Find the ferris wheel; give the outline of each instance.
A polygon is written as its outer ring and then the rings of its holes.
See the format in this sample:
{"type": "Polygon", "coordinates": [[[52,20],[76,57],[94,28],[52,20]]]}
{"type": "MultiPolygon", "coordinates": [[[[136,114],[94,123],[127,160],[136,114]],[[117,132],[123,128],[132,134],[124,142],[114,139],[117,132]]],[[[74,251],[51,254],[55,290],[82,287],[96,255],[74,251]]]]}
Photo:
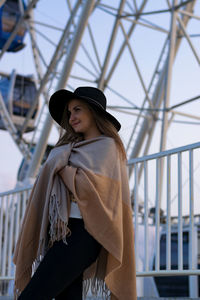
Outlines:
{"type": "Polygon", "coordinates": [[[74,90],[77,86],[86,85],[96,86],[105,91],[108,102],[108,107],[123,125],[120,133],[126,148],[128,159],[141,155],[145,155],[152,151],[161,151],[170,146],[170,133],[172,136],[173,146],[178,146],[187,139],[188,144],[198,140],[196,133],[200,122],[198,103],[200,95],[199,87],[200,59],[199,41],[200,37],[200,5],[198,1],[192,0],[117,0],[108,1],[100,0],[81,1],[77,0],[58,1],[34,0],[5,0],[0,2],[0,20],[1,24],[0,41],[0,58],[3,66],[9,59],[9,55],[17,58],[13,60],[13,67],[8,73],[0,69],[0,128],[9,132],[24,157],[23,167],[18,179],[22,180],[35,177],[39,167],[51,147],[48,142],[53,128],[58,129],[48,113],[48,99],[55,90],[63,88],[74,90]],[[24,53],[29,53],[29,61],[32,76],[24,74],[23,69],[14,67],[18,57],[24,53]],[[180,136],[184,131],[184,138],[182,142],[180,136]]]}

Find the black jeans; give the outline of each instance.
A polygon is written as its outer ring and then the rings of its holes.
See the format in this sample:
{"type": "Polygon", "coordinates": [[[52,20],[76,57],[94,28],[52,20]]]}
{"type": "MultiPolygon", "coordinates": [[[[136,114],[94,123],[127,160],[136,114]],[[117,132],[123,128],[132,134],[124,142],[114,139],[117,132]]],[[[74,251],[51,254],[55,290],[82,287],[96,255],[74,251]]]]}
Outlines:
{"type": "Polygon", "coordinates": [[[85,229],[83,219],[69,218],[69,222],[68,225],[71,230],[71,236],[67,237],[67,241],[68,245],[64,244],[62,240],[54,243],[45,256],[28,284],[18,299],[21,300],[50,300],[54,298],[57,300],[82,300],[82,291],[83,271],[95,261],[100,251],[101,246],[85,229]]]}

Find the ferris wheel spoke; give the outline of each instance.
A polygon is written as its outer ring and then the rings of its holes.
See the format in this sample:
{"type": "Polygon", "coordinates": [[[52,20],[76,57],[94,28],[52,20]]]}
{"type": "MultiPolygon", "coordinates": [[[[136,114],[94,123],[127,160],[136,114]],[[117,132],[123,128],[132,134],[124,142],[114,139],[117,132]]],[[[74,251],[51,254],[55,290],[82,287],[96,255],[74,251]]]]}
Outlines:
{"type": "MultiPolygon", "coordinates": [[[[147,0],[139,1],[133,0],[105,1],[101,0],[95,1],[81,31],[76,33],[83,19],[83,13],[85,1],[78,1],[63,0],[64,4],[66,25],[62,25],[62,20],[57,19],[49,9],[47,17],[42,1],[38,1],[36,10],[30,9],[29,18],[25,18],[26,10],[21,9],[29,34],[28,46],[32,51],[32,59],[37,86],[37,92],[34,100],[18,131],[18,139],[26,139],[26,130],[36,107],[40,102],[40,113],[35,121],[35,128],[29,135],[29,142],[33,144],[41,137],[45,124],[44,120],[48,118],[47,107],[49,97],[56,89],[67,88],[74,90],[77,86],[89,84],[101,88],[108,96],[108,109],[112,109],[119,117],[128,129],[122,133],[126,135],[127,154],[129,158],[148,153],[153,141],[155,132],[163,120],[167,125],[183,122],[185,117],[199,121],[198,116],[195,112],[178,111],[173,107],[177,104],[175,96],[164,108],[164,96],[167,86],[169,63],[168,59],[171,47],[170,40],[172,29],[170,25],[170,18],[174,10],[176,14],[176,20],[174,54],[170,67],[177,68],[175,61],[185,44],[189,49],[192,61],[195,57],[195,63],[200,64],[200,57],[196,42],[200,34],[194,26],[194,33],[188,26],[189,22],[198,22],[200,18],[195,8],[199,1],[179,1],[175,2],[166,0],[156,6],[153,1],[147,0]],[[124,115],[128,122],[124,121],[124,115]],[[150,37],[154,37],[151,42],[150,37]]],[[[187,94],[186,99],[192,99],[194,95],[187,94]]],[[[164,135],[160,133],[158,144],[164,135]]],[[[29,0],[29,5],[34,2],[29,0]]]]}

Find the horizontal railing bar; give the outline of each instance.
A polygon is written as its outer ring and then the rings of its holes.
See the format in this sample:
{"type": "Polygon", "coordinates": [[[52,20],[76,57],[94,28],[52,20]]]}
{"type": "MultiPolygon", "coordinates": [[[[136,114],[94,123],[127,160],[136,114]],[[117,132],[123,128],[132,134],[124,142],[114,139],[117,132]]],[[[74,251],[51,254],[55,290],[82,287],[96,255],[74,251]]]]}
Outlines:
{"type": "Polygon", "coordinates": [[[0,195],[0,197],[7,196],[11,194],[15,194],[26,191],[26,190],[30,190],[32,187],[32,185],[31,185],[27,187],[22,187],[10,190],[5,192],[1,192],[0,195]]]}
{"type": "MultiPolygon", "coordinates": [[[[200,270],[196,269],[197,270],[191,269],[193,270],[180,270],[176,269],[178,270],[170,270],[152,271],[137,271],[136,274],[137,277],[147,277],[151,276],[155,277],[160,276],[183,276],[196,275],[200,275],[200,270]]],[[[7,280],[14,280],[14,276],[2,276],[1,278],[0,276],[0,281],[7,280]]]]}
{"type": "Polygon", "coordinates": [[[177,154],[179,152],[183,152],[194,149],[199,148],[200,148],[200,142],[192,144],[191,144],[184,146],[168,150],[160,152],[154,154],[148,155],[142,157],[130,159],[127,163],[129,165],[140,162],[143,162],[147,160],[150,160],[163,157],[169,155],[177,154]]]}
{"type": "Polygon", "coordinates": [[[1,276],[0,278],[0,282],[3,281],[14,280],[15,277],[13,276],[1,276]]]}
{"type": "Polygon", "coordinates": [[[151,276],[155,277],[160,276],[183,276],[196,275],[200,275],[200,270],[196,269],[197,270],[180,270],[176,269],[178,270],[170,270],[152,271],[140,271],[136,272],[136,276],[139,277],[147,277],[151,276]]]}
{"type": "MultiPolygon", "coordinates": [[[[143,162],[147,160],[150,160],[163,157],[169,155],[176,154],[179,152],[183,152],[189,150],[195,149],[196,148],[200,148],[200,142],[192,144],[168,150],[160,152],[154,154],[148,155],[142,157],[131,159],[127,162],[127,165],[129,165],[140,162],[143,162]]],[[[3,192],[0,193],[0,197],[20,192],[31,189],[32,187],[31,185],[27,187],[22,187],[3,192]]]]}

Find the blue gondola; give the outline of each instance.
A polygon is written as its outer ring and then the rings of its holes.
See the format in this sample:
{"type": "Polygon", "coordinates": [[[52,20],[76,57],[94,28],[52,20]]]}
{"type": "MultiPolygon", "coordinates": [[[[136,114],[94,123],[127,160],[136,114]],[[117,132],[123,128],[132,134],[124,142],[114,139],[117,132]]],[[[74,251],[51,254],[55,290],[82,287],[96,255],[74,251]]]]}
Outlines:
{"type": "MultiPolygon", "coordinates": [[[[4,76],[0,77],[0,91],[6,107],[14,124],[17,128],[21,127],[33,102],[34,102],[37,90],[36,89],[36,85],[34,81],[31,77],[27,77],[19,75],[16,76],[14,72],[10,77],[4,76]]],[[[27,131],[33,130],[36,116],[38,109],[38,103],[36,108],[28,124],[27,131]]],[[[0,117],[0,129],[6,129],[1,119],[0,117]]]]}
{"type": "MultiPolygon", "coordinates": [[[[1,50],[10,36],[15,26],[17,21],[20,17],[21,13],[18,0],[6,0],[5,4],[0,7],[0,48],[1,50]]],[[[24,46],[25,46],[23,42],[26,31],[26,27],[24,23],[22,23],[19,29],[10,46],[7,51],[14,52],[21,50],[24,46]]],[[[22,1],[23,6],[25,11],[26,7],[26,6],[24,1],[22,1]]]]}

